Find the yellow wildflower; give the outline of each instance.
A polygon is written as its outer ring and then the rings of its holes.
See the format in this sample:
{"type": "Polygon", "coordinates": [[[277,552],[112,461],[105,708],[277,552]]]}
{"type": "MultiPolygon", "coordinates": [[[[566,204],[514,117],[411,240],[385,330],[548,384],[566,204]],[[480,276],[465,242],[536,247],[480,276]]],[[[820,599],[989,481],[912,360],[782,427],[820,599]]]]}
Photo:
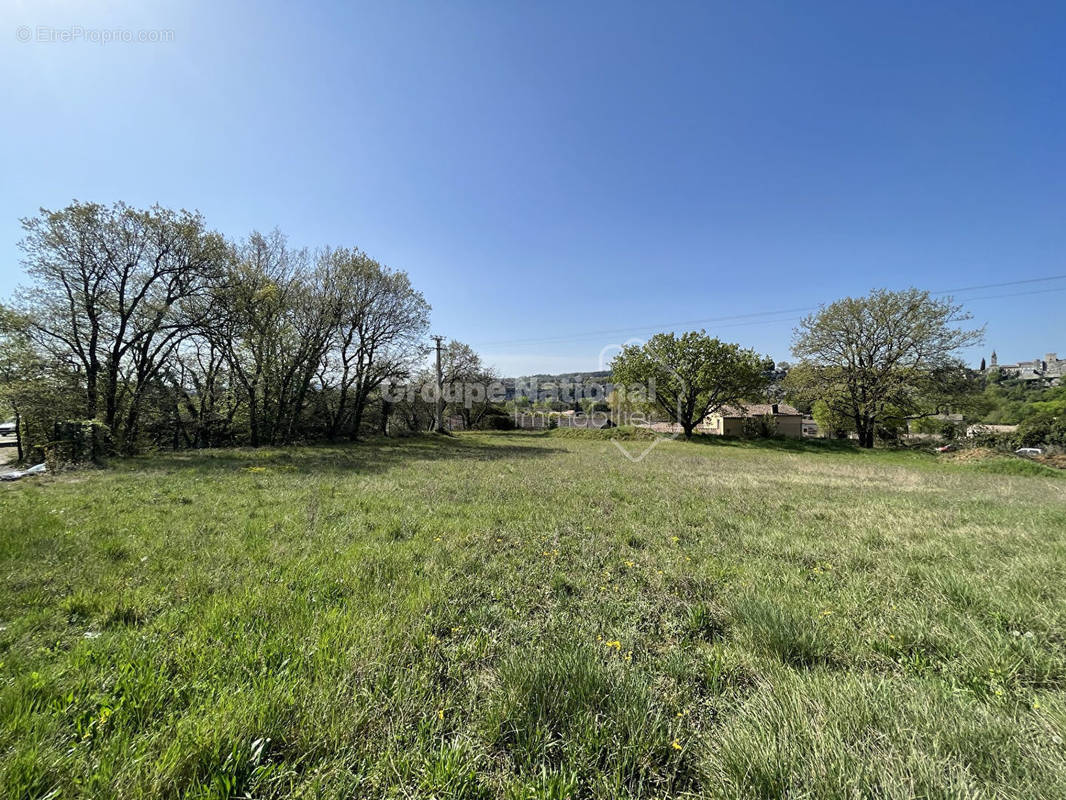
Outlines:
{"type": "Polygon", "coordinates": [[[676,750],[682,750],[682,746],[679,742],[678,739],[675,738],[672,743],[672,748],[676,750]]]}

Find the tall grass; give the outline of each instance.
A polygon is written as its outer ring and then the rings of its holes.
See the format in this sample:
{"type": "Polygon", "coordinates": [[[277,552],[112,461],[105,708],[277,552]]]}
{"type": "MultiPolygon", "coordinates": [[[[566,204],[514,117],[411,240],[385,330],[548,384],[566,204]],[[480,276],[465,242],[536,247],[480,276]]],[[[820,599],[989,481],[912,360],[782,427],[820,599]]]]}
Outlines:
{"type": "Polygon", "coordinates": [[[165,455],[0,488],[0,796],[14,798],[287,797],[552,798],[583,797],[1066,797],[1066,484],[1038,476],[986,474],[920,455],[767,444],[666,442],[634,464],[605,439],[551,433],[420,438],[346,446],[165,455]]]}

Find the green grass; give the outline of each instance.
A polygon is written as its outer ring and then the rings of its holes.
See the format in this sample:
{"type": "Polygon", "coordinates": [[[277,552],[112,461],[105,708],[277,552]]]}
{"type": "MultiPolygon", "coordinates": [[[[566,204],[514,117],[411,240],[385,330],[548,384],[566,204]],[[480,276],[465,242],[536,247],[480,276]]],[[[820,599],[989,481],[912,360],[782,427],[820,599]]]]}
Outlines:
{"type": "Polygon", "coordinates": [[[1054,479],[1066,478],[1066,471],[1047,466],[1024,458],[1006,456],[977,461],[968,464],[969,469],[990,473],[1004,475],[1023,475],[1043,477],[1054,479]]]}
{"type": "Polygon", "coordinates": [[[634,464],[603,438],[555,432],[428,437],[348,446],[164,455],[118,462],[112,468],[0,485],[0,797],[89,798],[185,797],[654,798],[1064,797],[1066,787],[1066,483],[1042,477],[984,472],[913,452],[861,452],[839,445],[710,441],[664,443],[634,464]]]}

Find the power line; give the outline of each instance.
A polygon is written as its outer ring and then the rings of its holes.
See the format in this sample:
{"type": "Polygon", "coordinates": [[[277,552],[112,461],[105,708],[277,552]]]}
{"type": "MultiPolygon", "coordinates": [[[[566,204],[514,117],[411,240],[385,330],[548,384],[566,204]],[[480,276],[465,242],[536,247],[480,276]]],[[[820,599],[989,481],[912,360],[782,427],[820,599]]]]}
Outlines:
{"type": "Polygon", "coordinates": [[[1066,274],[1039,278],[1035,278],[972,286],[939,291],[931,293],[938,295],[982,289],[991,288],[997,288],[1005,286],[1044,282],[1062,279],[1066,278],[1066,274]]]}
{"type": "Polygon", "coordinates": [[[1000,294],[976,297],[966,298],[964,302],[970,302],[982,300],[995,299],[1041,294],[1043,294],[1066,291],[1066,287],[1058,287],[1056,288],[1044,289],[1013,293],[1000,294]]]}
{"type": "MultiPolygon", "coordinates": [[[[551,337],[483,342],[478,342],[479,346],[501,346],[523,344],[541,344],[574,341],[602,336],[624,335],[649,330],[673,330],[684,326],[720,323],[717,327],[723,328],[787,322],[797,322],[801,318],[769,319],[752,319],[786,314],[809,313],[817,310],[822,306],[810,306],[801,308],[783,309],[690,320],[678,322],[636,326],[608,330],[588,331],[551,337]],[[752,320],[748,322],[735,322],[738,320],[752,320]]],[[[1066,279],[1066,274],[941,290],[930,293],[934,295],[945,295],[975,290],[1028,284],[1066,279]]],[[[1065,287],[1049,289],[967,298],[966,302],[1063,291],[1065,287]]]]}
{"type": "MultiPolygon", "coordinates": [[[[481,342],[481,346],[490,345],[500,345],[565,341],[596,336],[619,335],[634,331],[657,329],[670,329],[688,325],[703,324],[714,322],[727,322],[733,320],[744,319],[782,314],[791,314],[808,312],[817,309],[817,307],[803,307],[805,308],[783,309],[774,311],[756,312],[746,314],[691,320],[679,322],[606,330],[590,331],[574,334],[545,338],[487,342],[481,342]]],[[[760,320],[773,322],[777,320],[760,320]]]]}

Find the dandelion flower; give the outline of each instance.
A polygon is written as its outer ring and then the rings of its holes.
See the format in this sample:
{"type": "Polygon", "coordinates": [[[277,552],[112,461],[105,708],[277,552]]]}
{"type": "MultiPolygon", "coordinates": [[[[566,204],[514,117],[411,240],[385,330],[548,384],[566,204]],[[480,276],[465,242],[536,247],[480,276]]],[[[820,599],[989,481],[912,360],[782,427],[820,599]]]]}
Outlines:
{"type": "Polygon", "coordinates": [[[673,749],[678,750],[682,750],[682,746],[678,740],[679,739],[674,739],[671,745],[673,749]]]}

